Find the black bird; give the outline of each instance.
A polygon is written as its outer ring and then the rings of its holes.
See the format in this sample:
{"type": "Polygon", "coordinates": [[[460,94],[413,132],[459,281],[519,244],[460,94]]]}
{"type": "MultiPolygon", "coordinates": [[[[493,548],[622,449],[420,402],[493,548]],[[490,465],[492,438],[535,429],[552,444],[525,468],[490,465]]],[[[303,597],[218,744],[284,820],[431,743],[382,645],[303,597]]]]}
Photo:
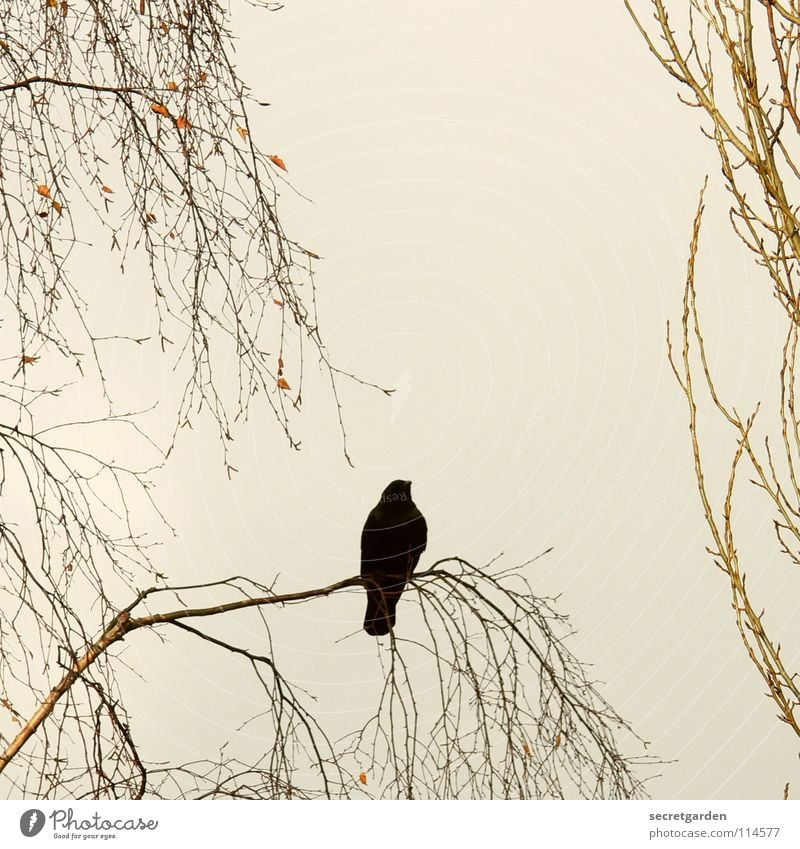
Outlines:
{"type": "Polygon", "coordinates": [[[361,535],[361,576],[370,579],[373,585],[367,587],[367,608],[363,627],[370,636],[386,635],[394,627],[396,606],[426,546],[427,540],[427,525],[425,519],[411,499],[411,481],[394,480],[385,488],[378,503],[368,515],[361,535]]]}

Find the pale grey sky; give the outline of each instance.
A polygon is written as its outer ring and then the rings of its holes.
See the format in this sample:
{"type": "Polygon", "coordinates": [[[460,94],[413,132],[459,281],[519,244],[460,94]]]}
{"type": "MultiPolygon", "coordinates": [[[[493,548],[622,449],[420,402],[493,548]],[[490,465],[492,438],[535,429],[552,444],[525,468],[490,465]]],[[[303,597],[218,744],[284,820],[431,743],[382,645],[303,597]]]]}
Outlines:
{"type": "MultiPolygon", "coordinates": [[[[729,233],[714,151],[697,130],[698,115],[677,103],[674,84],[646,53],[621,3],[471,2],[290,0],[282,11],[269,15],[238,3],[234,20],[241,73],[268,107],[255,111],[253,130],[262,148],[285,159],[293,185],[312,202],[283,192],[284,225],[291,236],[324,257],[317,270],[321,325],[339,366],[398,390],[392,399],[346,384],[341,392],[354,470],[344,460],[333,407],[322,382],[310,377],[299,427],[304,449],[292,452],[267,414],[256,414],[237,433],[231,462],[241,470],[230,483],[203,430],[184,435],[162,490],[163,503],[181,535],[164,553],[169,575],[180,582],[243,573],[266,580],[280,571],[284,590],[315,586],[358,572],[359,528],[384,485],[395,477],[409,478],[429,526],[428,561],[454,553],[480,563],[502,551],[510,564],[555,546],[528,574],[540,594],[561,594],[560,608],[579,630],[571,646],[604,683],[603,694],[668,763],[649,791],[665,798],[778,798],[786,780],[800,788],[796,740],[779,724],[737,636],[723,574],[712,567],[690,463],[684,403],[666,360],[665,322],[679,317],[690,225],[703,176],[713,175],[698,284],[712,358],[728,396],[746,409],[775,377],[777,316],[767,286],[729,233]]],[[[165,649],[149,636],[127,646],[129,660],[150,668],[131,705],[139,732],[163,735],[165,755],[200,752],[257,709],[257,693],[238,688],[236,672],[214,668],[205,647],[177,641],[165,649]]],[[[375,697],[379,668],[374,642],[362,634],[335,642],[360,626],[364,599],[352,594],[276,613],[276,652],[329,713],[359,714],[375,697]]],[[[788,598],[800,581],[783,563],[758,560],[751,567],[759,598],[796,652],[800,637],[788,598]]],[[[770,530],[755,498],[744,506],[755,534],[770,530]]],[[[257,635],[255,621],[242,616],[235,625],[243,642],[257,635]]],[[[712,461],[723,462],[731,446],[719,439],[712,461]]]]}

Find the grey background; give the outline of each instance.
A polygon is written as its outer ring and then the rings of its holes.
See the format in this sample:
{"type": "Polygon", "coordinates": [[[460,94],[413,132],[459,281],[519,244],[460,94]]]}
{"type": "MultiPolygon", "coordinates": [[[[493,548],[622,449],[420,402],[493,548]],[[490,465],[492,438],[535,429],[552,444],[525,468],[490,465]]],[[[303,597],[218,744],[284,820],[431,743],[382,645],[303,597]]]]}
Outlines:
{"type": "MultiPolygon", "coordinates": [[[[337,365],[397,390],[392,400],[358,385],[341,385],[353,470],[344,461],[332,400],[311,369],[298,429],[303,451],[291,451],[267,413],[257,412],[236,433],[231,461],[240,471],[228,481],[210,427],[184,433],[161,486],[161,503],[181,534],[160,554],[166,574],[179,583],[247,573],[289,591],[323,584],[357,572],[359,528],[383,486],[395,477],[408,477],[431,530],[426,562],[455,553],[479,564],[502,551],[510,564],[556,546],[527,572],[538,593],[558,594],[578,633],[571,646],[604,684],[604,695],[668,763],[649,791],[663,798],[779,798],[786,780],[800,786],[796,740],[779,723],[736,633],[725,576],[711,565],[689,454],[684,401],[666,360],[665,322],[679,319],[689,231],[703,176],[713,175],[698,279],[711,359],[724,395],[745,410],[774,387],[782,330],[768,287],[729,232],[714,150],[698,131],[699,115],[677,103],[674,84],[647,54],[621,2],[578,2],[560,10],[545,2],[332,2],[293,0],[275,15],[237,4],[233,21],[240,69],[257,97],[273,104],[253,113],[253,130],[262,148],[285,159],[292,184],[312,202],[284,189],[281,206],[288,234],[324,257],[316,275],[322,327],[337,365]]],[[[235,666],[195,643],[138,636],[125,647],[127,662],[147,672],[129,688],[134,730],[162,756],[189,759],[220,745],[259,704],[259,695],[235,666]]],[[[320,711],[333,728],[351,726],[375,701],[381,673],[375,643],[359,630],[364,597],[352,594],[274,612],[276,650],[286,672],[320,697],[320,711]]],[[[781,637],[787,662],[798,659],[797,576],[769,547],[770,522],[755,492],[739,502],[743,550],[755,596],[781,637]]],[[[171,389],[158,356],[119,360],[135,400],[144,405],[171,389]]],[[[703,417],[712,481],[723,472],[733,444],[713,416],[703,417]]],[[[261,638],[256,618],[244,613],[226,625],[228,636],[254,648],[261,638]]],[[[130,288],[113,306],[122,328],[136,315],[135,294],[130,288]]],[[[237,738],[257,747],[260,737],[246,727],[237,738]]],[[[400,627],[418,625],[400,603],[400,627]]],[[[96,273],[106,286],[110,266],[96,273]]]]}

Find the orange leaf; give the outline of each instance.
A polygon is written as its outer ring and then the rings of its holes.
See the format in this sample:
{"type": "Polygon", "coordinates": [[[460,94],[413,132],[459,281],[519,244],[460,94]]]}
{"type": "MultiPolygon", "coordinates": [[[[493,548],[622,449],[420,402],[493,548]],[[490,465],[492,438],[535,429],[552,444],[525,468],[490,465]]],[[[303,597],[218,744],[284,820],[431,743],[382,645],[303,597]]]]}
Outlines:
{"type": "Polygon", "coordinates": [[[177,118],[177,125],[179,129],[186,129],[190,127],[190,123],[187,118],[182,115],[177,118]]]}
{"type": "Polygon", "coordinates": [[[169,25],[165,22],[161,20],[159,25],[162,31],[165,35],[169,34],[170,29],[169,25]]]}
{"type": "Polygon", "coordinates": [[[523,747],[524,752],[527,757],[532,757],[533,755],[532,751],[528,743],[525,743],[523,747]]]}
{"type": "Polygon", "coordinates": [[[280,156],[274,154],[267,157],[271,161],[277,166],[286,172],[288,170],[285,163],[280,156]]]}
{"type": "Polygon", "coordinates": [[[201,82],[206,82],[208,78],[208,74],[206,72],[202,72],[199,78],[201,82]]]}
{"type": "Polygon", "coordinates": [[[161,104],[151,104],[151,110],[156,113],[165,117],[171,117],[168,109],[165,105],[161,104]]]}
{"type": "Polygon", "coordinates": [[[556,749],[560,747],[562,740],[562,736],[560,733],[556,736],[555,741],[555,747],[556,749]]]}
{"type": "Polygon", "coordinates": [[[48,6],[51,8],[56,8],[58,5],[58,0],[48,0],[48,6]]]}
{"type": "Polygon", "coordinates": [[[279,357],[278,362],[279,370],[283,370],[284,366],[284,362],[281,357],[279,357]]]}
{"type": "Polygon", "coordinates": [[[173,81],[169,81],[167,84],[167,88],[171,91],[177,91],[178,87],[177,83],[173,81]]]}
{"type": "Polygon", "coordinates": [[[39,356],[22,355],[21,359],[22,365],[31,365],[39,360],[39,356]]]}
{"type": "Polygon", "coordinates": [[[283,377],[279,377],[277,381],[278,387],[284,390],[288,390],[291,388],[287,381],[283,377]]]}
{"type": "Polygon", "coordinates": [[[37,187],[38,194],[44,197],[51,198],[50,188],[45,184],[39,184],[37,187]]]}
{"type": "Polygon", "coordinates": [[[249,130],[245,127],[237,127],[237,131],[243,139],[247,139],[249,135],[249,130]]]}
{"type": "Polygon", "coordinates": [[[58,214],[61,214],[62,210],[62,204],[56,201],[52,201],[52,203],[53,207],[58,214]]]}
{"type": "Polygon", "coordinates": [[[277,299],[273,299],[273,301],[277,306],[281,306],[281,308],[284,304],[285,303],[281,300],[277,299]]]}
{"type": "Polygon", "coordinates": [[[106,185],[101,185],[101,190],[106,193],[109,194],[113,193],[112,189],[106,185]]]}
{"type": "Polygon", "coordinates": [[[359,779],[363,786],[367,784],[367,776],[364,772],[360,772],[359,779]]]}

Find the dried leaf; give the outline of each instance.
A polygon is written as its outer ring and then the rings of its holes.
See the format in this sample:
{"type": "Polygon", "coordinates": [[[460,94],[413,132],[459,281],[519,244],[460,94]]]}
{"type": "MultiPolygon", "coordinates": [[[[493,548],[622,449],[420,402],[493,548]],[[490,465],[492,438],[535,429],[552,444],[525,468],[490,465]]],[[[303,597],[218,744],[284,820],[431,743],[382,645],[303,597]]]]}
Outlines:
{"type": "Polygon", "coordinates": [[[69,6],[67,0],[61,0],[60,6],[62,14],[62,17],[66,17],[68,13],[69,6]]]}
{"type": "Polygon", "coordinates": [[[52,205],[55,210],[59,215],[62,213],[62,208],[63,210],[62,204],[56,201],[52,201],[52,205]]]}
{"type": "Polygon", "coordinates": [[[177,91],[178,87],[177,83],[173,81],[169,81],[168,83],[167,81],[167,88],[171,91],[177,91]]]}
{"type": "Polygon", "coordinates": [[[50,188],[45,184],[39,184],[37,187],[38,194],[44,197],[51,198],[50,188]]]}
{"type": "Polygon", "coordinates": [[[8,710],[13,710],[12,706],[9,700],[8,700],[4,698],[0,700],[0,704],[8,710]]]}
{"type": "Polygon", "coordinates": [[[283,370],[284,366],[284,362],[281,357],[279,357],[278,362],[279,370],[283,370]]]}
{"type": "Polygon", "coordinates": [[[282,300],[273,298],[273,301],[276,305],[281,307],[285,304],[284,303],[282,300]]]}
{"type": "Polygon", "coordinates": [[[145,0],[140,0],[139,11],[140,14],[143,15],[145,14],[145,0]]]}
{"type": "Polygon", "coordinates": [[[242,126],[238,127],[237,126],[237,131],[243,139],[247,139],[249,135],[249,130],[245,127],[240,127],[242,126]]]}
{"type": "Polygon", "coordinates": [[[113,193],[112,189],[106,185],[101,185],[101,190],[106,193],[109,194],[113,193]]]}
{"type": "Polygon", "coordinates": [[[208,74],[206,72],[202,72],[199,78],[201,82],[206,82],[208,78],[208,74]]]}
{"type": "Polygon", "coordinates": [[[31,365],[35,363],[39,360],[39,356],[22,355],[21,359],[22,365],[31,365]]]}
{"type": "Polygon", "coordinates": [[[359,780],[363,786],[367,784],[367,775],[363,772],[362,771],[359,775],[359,780]]]}
{"type": "Polygon", "coordinates": [[[280,156],[274,154],[268,156],[268,159],[281,169],[285,171],[289,171],[288,170],[285,163],[280,156]]]}
{"type": "Polygon", "coordinates": [[[562,736],[560,733],[556,736],[555,741],[555,747],[556,749],[560,747],[562,740],[562,736]]]}
{"type": "Polygon", "coordinates": [[[51,8],[56,8],[58,5],[58,0],[48,0],[48,6],[51,8]]]}
{"type": "Polygon", "coordinates": [[[41,218],[47,218],[49,215],[50,214],[46,211],[41,211],[43,212],[39,212],[38,215],[41,218]]]}
{"type": "Polygon", "coordinates": [[[282,377],[278,377],[277,384],[280,389],[286,390],[290,390],[291,388],[287,381],[282,377]]]}
{"type": "Polygon", "coordinates": [[[170,27],[169,26],[166,22],[162,21],[160,21],[160,27],[162,31],[165,35],[168,35],[170,31],[170,27]]]}
{"type": "Polygon", "coordinates": [[[189,120],[182,115],[177,118],[177,125],[179,129],[186,129],[191,126],[189,120]]]}
{"type": "Polygon", "coordinates": [[[18,715],[14,714],[11,718],[12,722],[18,725],[22,724],[21,723],[19,718],[18,715]]]}
{"type": "Polygon", "coordinates": [[[168,109],[165,105],[161,104],[151,104],[151,110],[156,113],[165,117],[171,117],[168,109]]]}
{"type": "Polygon", "coordinates": [[[147,212],[146,215],[146,219],[148,223],[152,223],[156,222],[157,219],[155,214],[151,212],[147,212]]]}
{"type": "Polygon", "coordinates": [[[531,748],[527,742],[525,742],[523,748],[524,752],[527,757],[531,758],[533,755],[531,748]]]}

